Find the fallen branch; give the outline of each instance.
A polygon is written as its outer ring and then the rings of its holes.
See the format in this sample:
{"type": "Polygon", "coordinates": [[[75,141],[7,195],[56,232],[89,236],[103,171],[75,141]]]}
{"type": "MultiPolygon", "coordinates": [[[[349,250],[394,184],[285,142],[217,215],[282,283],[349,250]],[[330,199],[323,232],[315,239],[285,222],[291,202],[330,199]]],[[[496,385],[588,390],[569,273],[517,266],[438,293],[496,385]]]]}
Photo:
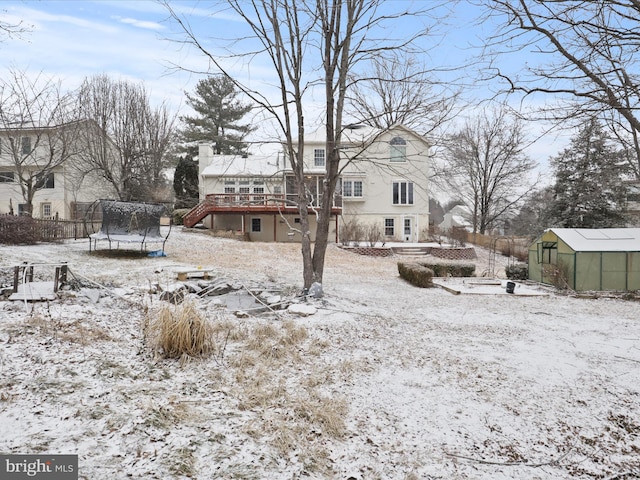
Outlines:
{"type": "Polygon", "coordinates": [[[536,463],[530,463],[526,461],[512,462],[503,462],[487,460],[453,453],[445,451],[445,455],[456,458],[472,461],[481,464],[493,465],[508,466],[525,466],[535,468],[546,466],[559,465],[560,462],[566,458],[573,448],[572,446],[570,449],[557,459],[536,463]]]}
{"type": "Polygon", "coordinates": [[[614,359],[615,358],[621,359],[633,362],[640,363],[640,360],[638,360],[626,357],[614,355],[614,359]]]}

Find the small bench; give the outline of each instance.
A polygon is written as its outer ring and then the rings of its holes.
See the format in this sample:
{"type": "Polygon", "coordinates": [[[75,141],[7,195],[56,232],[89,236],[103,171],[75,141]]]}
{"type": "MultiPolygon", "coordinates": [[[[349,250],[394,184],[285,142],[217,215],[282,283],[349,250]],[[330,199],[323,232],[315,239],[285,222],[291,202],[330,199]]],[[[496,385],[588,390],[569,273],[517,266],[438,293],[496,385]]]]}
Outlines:
{"type": "Polygon", "coordinates": [[[182,270],[177,270],[176,272],[178,280],[182,281],[186,281],[187,279],[194,278],[210,279],[212,271],[209,269],[184,269],[182,270]]]}

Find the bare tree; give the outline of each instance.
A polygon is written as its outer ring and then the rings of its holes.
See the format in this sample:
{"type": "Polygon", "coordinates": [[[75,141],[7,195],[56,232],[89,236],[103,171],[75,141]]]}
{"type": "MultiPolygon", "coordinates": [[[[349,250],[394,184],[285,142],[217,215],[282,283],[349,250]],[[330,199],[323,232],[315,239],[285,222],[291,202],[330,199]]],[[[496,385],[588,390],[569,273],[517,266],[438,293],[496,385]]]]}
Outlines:
{"type": "Polygon", "coordinates": [[[518,91],[527,94],[551,94],[556,99],[566,99],[563,103],[544,112],[559,121],[572,120],[577,116],[597,116],[605,121],[630,152],[628,158],[636,177],[640,179],[640,116],[638,112],[640,101],[640,3],[636,0],[557,0],[552,2],[539,0],[484,0],[483,2],[498,19],[500,31],[488,41],[488,50],[497,49],[499,53],[532,50],[542,61],[536,62],[534,56],[529,56],[521,74],[494,69],[494,74],[507,82],[509,91],[518,91]]]}
{"type": "Polygon", "coordinates": [[[503,107],[493,112],[485,112],[475,119],[467,122],[461,130],[450,136],[445,146],[445,165],[446,181],[454,194],[464,201],[471,210],[471,220],[475,232],[485,233],[496,225],[497,221],[526,196],[533,186],[528,180],[528,176],[536,164],[522,152],[526,146],[522,121],[510,113],[503,107]]]}
{"type": "MultiPolygon", "coordinates": [[[[9,22],[4,20],[0,20],[0,44],[5,38],[20,37],[24,33],[30,31],[30,26],[25,25],[23,21],[13,22],[9,22]]],[[[6,12],[6,9],[1,11],[6,12]]]]}
{"type": "Polygon", "coordinates": [[[40,74],[31,79],[25,71],[10,70],[6,79],[0,80],[0,127],[2,134],[0,145],[0,151],[10,162],[21,195],[24,201],[24,209],[22,213],[30,216],[33,212],[33,202],[36,192],[45,188],[51,188],[55,183],[55,172],[71,157],[76,153],[77,147],[76,141],[80,126],[74,119],[70,96],[61,92],[60,84],[40,74]]]}
{"type": "MultiPolygon", "coordinates": [[[[295,182],[302,240],[303,274],[304,286],[308,287],[314,282],[322,282],[333,198],[341,169],[341,142],[344,128],[343,119],[350,77],[358,64],[370,58],[377,51],[408,48],[425,30],[417,27],[415,34],[407,33],[401,40],[383,40],[379,36],[385,25],[406,20],[409,15],[417,15],[421,12],[390,11],[395,5],[377,0],[228,0],[227,5],[249,25],[251,37],[260,47],[250,52],[237,52],[237,56],[267,56],[277,78],[279,98],[276,102],[247,84],[236,81],[236,85],[257,105],[270,114],[278,124],[295,182]],[[314,90],[314,85],[323,90],[326,151],[325,173],[318,196],[320,203],[315,208],[305,180],[304,154],[305,124],[305,100],[314,90]],[[315,242],[312,249],[309,209],[316,215],[317,223],[315,242]],[[379,11],[383,3],[387,7],[385,13],[379,11]]],[[[165,1],[165,6],[187,35],[187,42],[199,49],[218,70],[232,78],[220,57],[208,50],[190,27],[187,20],[182,18],[165,1]]]]}
{"type": "Polygon", "coordinates": [[[88,132],[84,140],[84,149],[78,163],[86,173],[93,172],[101,177],[115,189],[120,200],[150,201],[157,200],[158,190],[166,188],[167,182],[162,173],[168,162],[167,158],[173,133],[174,115],[170,114],[165,104],[155,108],[150,105],[149,98],[144,86],[122,80],[114,81],[106,75],[97,75],[86,79],[80,88],[77,98],[79,115],[95,122],[95,131],[88,132]]]}
{"type": "Polygon", "coordinates": [[[436,132],[457,113],[456,105],[461,92],[449,84],[437,80],[435,71],[420,64],[415,55],[394,50],[377,52],[371,60],[371,70],[351,79],[353,84],[349,94],[348,101],[349,113],[355,117],[356,121],[377,128],[384,129],[400,124],[412,129],[424,135],[428,135],[432,142],[437,135],[436,132]]]}

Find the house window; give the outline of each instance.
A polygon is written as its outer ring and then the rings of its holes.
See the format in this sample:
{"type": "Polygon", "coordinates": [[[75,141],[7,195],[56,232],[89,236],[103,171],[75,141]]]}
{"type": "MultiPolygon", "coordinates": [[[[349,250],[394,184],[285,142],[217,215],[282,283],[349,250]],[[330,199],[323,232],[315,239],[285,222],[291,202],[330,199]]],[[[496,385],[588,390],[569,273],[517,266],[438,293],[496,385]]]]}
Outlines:
{"type": "Polygon", "coordinates": [[[398,136],[391,139],[390,144],[390,162],[406,162],[406,141],[401,137],[398,136]]]}
{"type": "Polygon", "coordinates": [[[282,194],[282,187],[278,185],[279,186],[274,186],[273,190],[274,192],[274,194],[282,194]]]}
{"type": "Polygon", "coordinates": [[[392,237],[395,235],[395,223],[393,218],[386,218],[384,221],[384,232],[385,236],[392,237]]]}
{"type": "Polygon", "coordinates": [[[4,172],[0,172],[0,183],[12,183],[14,180],[14,172],[10,172],[6,171],[4,172]]]}
{"type": "Polygon", "coordinates": [[[53,173],[48,173],[45,177],[38,180],[37,179],[36,185],[36,189],[51,189],[55,188],[55,178],[53,173]]]}
{"type": "Polygon", "coordinates": [[[224,186],[224,193],[227,194],[234,194],[235,192],[235,187],[224,186]]]}
{"type": "Polygon", "coordinates": [[[250,188],[248,187],[239,187],[239,193],[244,194],[249,194],[250,192],[250,188]]]}
{"type": "Polygon", "coordinates": [[[31,139],[32,138],[24,136],[26,137],[21,137],[21,150],[22,154],[27,155],[31,153],[32,151],[31,143],[31,139]]]}
{"type": "Polygon", "coordinates": [[[413,196],[413,182],[393,182],[393,205],[413,205],[414,201],[413,196]]]}
{"type": "Polygon", "coordinates": [[[51,218],[51,203],[42,203],[41,206],[41,216],[44,218],[51,218]]]}
{"type": "Polygon", "coordinates": [[[363,198],[363,180],[343,180],[342,185],[342,191],[344,197],[355,198],[363,198]]]}
{"type": "Polygon", "coordinates": [[[317,167],[324,167],[325,165],[325,149],[314,149],[314,166],[317,167]]]}
{"type": "Polygon", "coordinates": [[[256,233],[262,232],[261,231],[261,219],[259,218],[252,218],[251,221],[251,232],[256,233]]]}

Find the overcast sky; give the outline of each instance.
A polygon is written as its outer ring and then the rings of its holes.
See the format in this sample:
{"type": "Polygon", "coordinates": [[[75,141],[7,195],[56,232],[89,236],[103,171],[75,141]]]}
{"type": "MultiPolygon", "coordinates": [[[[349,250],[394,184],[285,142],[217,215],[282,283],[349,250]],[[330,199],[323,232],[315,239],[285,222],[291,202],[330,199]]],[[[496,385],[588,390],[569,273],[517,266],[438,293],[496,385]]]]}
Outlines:
{"type": "MultiPolygon", "coordinates": [[[[191,91],[202,76],[174,69],[176,64],[202,73],[208,69],[207,59],[177,41],[183,38],[174,22],[169,21],[167,9],[154,0],[58,1],[3,0],[0,4],[0,13],[6,23],[21,23],[28,30],[18,37],[4,38],[0,46],[0,64],[5,68],[16,68],[33,73],[42,72],[62,81],[64,86],[70,89],[76,88],[85,77],[104,72],[112,77],[144,82],[153,102],[167,102],[173,110],[187,113],[184,100],[184,91],[191,91]]],[[[472,47],[482,43],[482,37],[490,32],[491,25],[474,25],[480,12],[463,1],[448,19],[435,25],[431,48],[425,57],[436,66],[450,67],[470,63],[481,51],[472,47]]],[[[203,34],[209,42],[215,42],[212,38],[230,38],[244,27],[244,23],[228,12],[217,11],[207,2],[180,0],[171,3],[172,7],[187,18],[194,30],[203,34]]],[[[461,68],[442,75],[451,78],[466,78],[470,83],[466,90],[467,96],[482,97],[483,90],[473,83],[473,67],[466,70],[461,68]]],[[[264,80],[270,75],[267,66],[256,62],[249,66],[237,65],[237,75],[246,75],[254,80],[264,80]]],[[[532,149],[532,155],[541,159],[557,152],[562,143],[549,136],[547,140],[539,143],[532,149]]],[[[384,34],[395,37],[413,26],[404,20],[384,34]]],[[[406,2],[398,0],[388,4],[394,7],[406,2]]],[[[224,46],[221,42],[217,45],[209,43],[212,49],[224,46]]]]}

